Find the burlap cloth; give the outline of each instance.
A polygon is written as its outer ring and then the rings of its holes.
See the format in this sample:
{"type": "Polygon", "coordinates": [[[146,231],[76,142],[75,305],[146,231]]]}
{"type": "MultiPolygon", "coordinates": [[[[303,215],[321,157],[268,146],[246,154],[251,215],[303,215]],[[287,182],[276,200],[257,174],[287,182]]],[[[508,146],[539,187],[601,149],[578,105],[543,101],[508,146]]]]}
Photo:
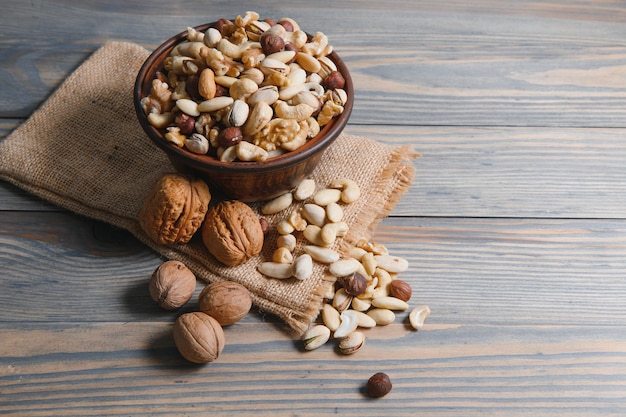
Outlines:
{"type": "MultiPolygon", "coordinates": [[[[270,259],[276,243],[275,231],[268,235],[262,253],[243,265],[229,268],[221,266],[208,252],[196,236],[189,244],[166,247],[150,241],[140,228],[137,217],[148,189],[162,174],[174,171],[164,153],[155,146],[143,132],[136,118],[132,98],[134,79],[149,51],[136,44],[110,41],[99,49],[67,78],[64,82],[32,116],[0,143],[0,178],[70,211],[126,229],[143,242],[167,258],[183,261],[200,279],[210,282],[226,279],[241,283],[250,290],[255,304],[262,311],[274,314],[283,319],[297,335],[301,334],[317,316],[324,302],[323,295],[334,280],[322,265],[316,265],[313,277],[303,281],[268,279],[257,272],[256,268],[259,263],[270,259]]],[[[411,161],[417,154],[409,147],[395,147],[381,144],[366,138],[343,134],[327,151],[312,176],[320,187],[341,176],[351,178],[361,185],[362,196],[358,201],[344,207],[346,221],[351,228],[347,237],[336,245],[338,250],[361,238],[370,238],[375,225],[388,214],[411,184],[414,172],[411,161]]]]}

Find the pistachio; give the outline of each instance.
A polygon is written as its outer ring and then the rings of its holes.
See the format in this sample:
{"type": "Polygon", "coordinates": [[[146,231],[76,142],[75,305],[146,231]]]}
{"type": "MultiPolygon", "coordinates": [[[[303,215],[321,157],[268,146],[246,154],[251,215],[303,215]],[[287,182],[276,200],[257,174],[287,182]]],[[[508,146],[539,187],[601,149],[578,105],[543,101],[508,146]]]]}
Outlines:
{"type": "Polygon", "coordinates": [[[329,328],[323,325],[315,325],[305,332],[302,338],[304,343],[304,350],[313,350],[318,348],[323,345],[329,340],[331,332],[329,328]]]}
{"type": "Polygon", "coordinates": [[[229,126],[243,126],[247,120],[250,110],[248,105],[243,99],[239,99],[234,101],[229,111],[228,111],[226,119],[229,126]]]}
{"type": "Polygon", "coordinates": [[[338,347],[340,352],[347,355],[355,353],[363,347],[365,343],[365,336],[362,332],[354,331],[339,342],[338,347]]]}
{"type": "Polygon", "coordinates": [[[332,306],[340,312],[345,311],[351,304],[353,296],[347,294],[344,288],[342,288],[335,292],[332,302],[332,306]]]}
{"type": "Polygon", "coordinates": [[[198,154],[206,154],[209,149],[209,143],[205,136],[198,133],[194,133],[185,139],[184,143],[186,148],[192,152],[198,154]]]}

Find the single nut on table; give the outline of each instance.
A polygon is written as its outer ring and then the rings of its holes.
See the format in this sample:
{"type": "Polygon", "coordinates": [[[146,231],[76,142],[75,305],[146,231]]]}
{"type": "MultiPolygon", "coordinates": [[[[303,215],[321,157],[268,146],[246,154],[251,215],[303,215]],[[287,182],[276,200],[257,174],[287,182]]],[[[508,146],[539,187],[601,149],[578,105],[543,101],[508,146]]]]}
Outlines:
{"type": "Polygon", "coordinates": [[[175,344],[178,350],[184,358],[191,362],[202,364],[215,361],[223,350],[225,345],[225,339],[223,330],[219,322],[212,317],[202,312],[190,312],[182,315],[177,319],[173,327],[173,336],[175,344]]]}
{"type": "Polygon", "coordinates": [[[426,305],[421,305],[414,308],[409,314],[409,321],[411,325],[415,330],[419,330],[423,327],[425,319],[431,314],[430,308],[426,305]]]}
{"type": "Polygon", "coordinates": [[[277,239],[276,243],[278,248],[285,248],[291,252],[295,250],[297,242],[296,237],[292,234],[286,234],[284,235],[280,235],[277,239]]]}
{"type": "Polygon", "coordinates": [[[151,277],[149,285],[149,292],[153,300],[160,306],[165,309],[172,310],[178,309],[189,301],[194,293],[196,285],[196,277],[183,263],[175,260],[171,260],[163,263],[154,271],[151,277]]]}
{"type": "Polygon", "coordinates": [[[139,222],[142,229],[149,238],[160,244],[187,243],[204,222],[211,196],[208,186],[203,181],[192,177],[179,174],[165,174],[153,184],[145,198],[139,214],[139,222]]]}
{"type": "Polygon", "coordinates": [[[359,331],[354,331],[339,342],[338,347],[339,351],[343,354],[348,355],[353,354],[360,350],[364,346],[365,342],[365,334],[359,331]]]}
{"type": "Polygon", "coordinates": [[[340,222],[343,220],[344,212],[342,208],[339,204],[335,203],[331,203],[326,206],[326,216],[329,221],[335,223],[340,222]]]}
{"type": "Polygon", "coordinates": [[[240,284],[228,281],[221,281],[207,285],[200,293],[198,298],[199,310],[215,319],[223,326],[229,325],[238,322],[247,315],[252,306],[252,302],[250,294],[247,288],[240,284]]]}
{"type": "Polygon", "coordinates": [[[304,350],[313,350],[318,348],[326,343],[330,338],[331,331],[326,326],[322,325],[315,325],[305,332],[302,338],[304,345],[304,350]]]}
{"type": "Polygon", "coordinates": [[[310,223],[320,227],[324,226],[326,222],[326,211],[323,207],[316,204],[310,203],[305,203],[302,208],[302,212],[307,221],[310,223]]]}
{"type": "Polygon", "coordinates": [[[202,227],[202,241],[212,255],[225,265],[232,266],[240,265],[259,253],[263,247],[264,235],[259,219],[254,211],[246,203],[236,201],[222,201],[210,208],[202,227]]]}
{"type": "Polygon", "coordinates": [[[294,260],[292,252],[286,247],[283,246],[279,246],[273,253],[272,257],[272,261],[276,263],[291,264],[294,260]]]}
{"type": "Polygon", "coordinates": [[[332,188],[328,188],[319,191],[313,195],[313,202],[320,206],[326,206],[331,203],[335,203],[341,200],[341,190],[332,188]]]}
{"type": "Polygon", "coordinates": [[[386,395],[390,392],[392,388],[392,384],[390,379],[388,375],[382,372],[378,372],[369,378],[367,385],[367,389],[369,396],[374,398],[378,398],[382,397],[386,395]]]}
{"type": "Polygon", "coordinates": [[[389,286],[390,293],[392,296],[404,301],[407,302],[411,299],[412,295],[412,289],[409,283],[399,279],[395,279],[397,280],[392,280],[389,286]]]}

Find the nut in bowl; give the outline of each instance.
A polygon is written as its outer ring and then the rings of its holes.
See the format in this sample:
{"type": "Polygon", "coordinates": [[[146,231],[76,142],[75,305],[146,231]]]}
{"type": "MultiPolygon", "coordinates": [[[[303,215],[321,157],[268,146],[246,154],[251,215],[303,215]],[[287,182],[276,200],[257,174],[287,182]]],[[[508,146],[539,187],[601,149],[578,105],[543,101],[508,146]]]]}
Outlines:
{"type": "Polygon", "coordinates": [[[294,188],[314,170],[326,150],[344,129],[352,110],[354,94],[352,80],[345,64],[328,43],[328,38],[322,33],[306,34],[293,19],[263,20],[254,11],[230,20],[225,19],[188,29],[170,38],[154,50],[139,71],[134,88],[134,104],[140,124],[152,141],[165,152],[177,171],[194,175],[205,180],[213,193],[227,198],[250,202],[270,199],[294,188]]]}

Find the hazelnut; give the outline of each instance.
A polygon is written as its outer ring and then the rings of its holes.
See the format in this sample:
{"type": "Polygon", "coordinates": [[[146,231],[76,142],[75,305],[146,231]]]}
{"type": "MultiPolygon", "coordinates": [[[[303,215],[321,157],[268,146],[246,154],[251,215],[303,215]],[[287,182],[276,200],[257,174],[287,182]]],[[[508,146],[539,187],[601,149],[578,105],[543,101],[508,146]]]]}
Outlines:
{"type": "Polygon", "coordinates": [[[214,318],[223,326],[229,325],[237,322],[247,315],[252,306],[251,296],[246,287],[234,282],[223,281],[213,283],[205,287],[199,295],[198,301],[200,310],[214,318]]]}
{"type": "Polygon", "coordinates": [[[260,217],[259,220],[263,234],[266,235],[270,230],[270,225],[266,217],[260,217]]]}
{"type": "Polygon", "coordinates": [[[344,288],[346,293],[353,296],[358,296],[364,293],[367,286],[367,282],[365,277],[359,273],[355,272],[353,274],[339,279],[340,283],[344,288]]]}
{"type": "Polygon", "coordinates": [[[402,280],[397,279],[392,281],[391,282],[389,287],[390,293],[392,296],[401,300],[407,302],[411,299],[412,294],[412,290],[410,284],[402,280]]]}
{"type": "Polygon", "coordinates": [[[222,201],[210,208],[207,213],[201,230],[203,242],[211,254],[224,264],[228,266],[235,266],[243,263],[259,253],[263,246],[264,236],[260,221],[256,214],[247,204],[240,201],[222,201]]]}
{"type": "Polygon", "coordinates": [[[195,131],[195,118],[184,113],[182,112],[176,114],[175,121],[175,125],[180,128],[180,133],[186,135],[190,134],[195,131]]]}
{"type": "Polygon", "coordinates": [[[280,20],[279,19],[278,24],[284,27],[286,32],[292,32],[294,31],[294,27],[292,23],[288,20],[280,20]]]}
{"type": "Polygon", "coordinates": [[[367,383],[367,389],[368,393],[371,397],[378,398],[382,397],[389,393],[392,388],[392,384],[388,375],[382,372],[379,372],[370,377],[367,383]]]}
{"type": "Polygon", "coordinates": [[[182,262],[171,260],[163,263],[153,272],[149,285],[149,292],[153,300],[161,307],[168,310],[174,310],[179,308],[185,304],[190,300],[194,293],[196,285],[196,277],[182,262]]]}
{"type": "Polygon", "coordinates": [[[333,71],[325,77],[322,81],[321,85],[328,90],[343,89],[345,85],[345,79],[339,71],[333,71]]]}
{"type": "Polygon", "coordinates": [[[283,39],[279,36],[273,33],[265,32],[260,38],[260,43],[264,54],[269,55],[273,53],[281,51],[284,49],[285,43],[283,39]]]}
{"type": "Polygon", "coordinates": [[[241,128],[237,127],[229,127],[222,130],[219,134],[217,138],[217,143],[218,141],[219,146],[226,148],[238,144],[243,138],[243,134],[241,128]]]}
{"type": "Polygon", "coordinates": [[[225,339],[222,327],[213,317],[201,312],[192,312],[181,315],[176,321],[173,328],[173,336],[175,344],[178,350],[184,358],[191,362],[198,363],[208,363],[217,359],[225,346],[225,339]]]}

